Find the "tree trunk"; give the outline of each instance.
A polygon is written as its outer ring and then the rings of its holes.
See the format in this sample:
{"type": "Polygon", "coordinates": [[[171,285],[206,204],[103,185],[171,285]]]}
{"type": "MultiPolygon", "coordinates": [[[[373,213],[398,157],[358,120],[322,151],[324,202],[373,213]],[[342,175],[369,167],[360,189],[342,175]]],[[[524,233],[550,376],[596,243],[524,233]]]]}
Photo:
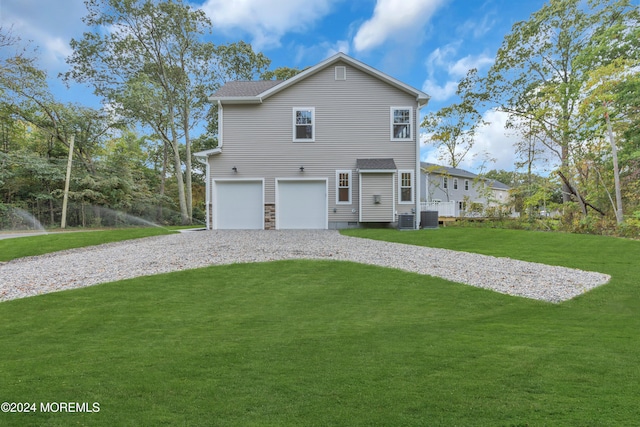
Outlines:
{"type": "Polygon", "coordinates": [[[187,209],[185,194],[184,181],[182,173],[182,168],[175,124],[175,118],[173,106],[169,106],[170,117],[169,122],[171,125],[171,146],[173,150],[174,158],[175,175],[177,180],[179,202],[181,217],[181,224],[185,225],[189,224],[190,220],[187,209]]]}
{"type": "Polygon", "coordinates": [[[190,112],[187,104],[185,105],[183,117],[186,151],[185,158],[186,172],[185,170],[186,180],[186,194],[187,210],[189,218],[189,224],[192,224],[193,214],[192,180],[191,150],[189,127],[189,116],[190,112]]]}
{"type": "Polygon", "coordinates": [[[160,181],[160,194],[161,198],[159,203],[158,216],[158,220],[162,222],[163,220],[163,199],[165,194],[166,178],[167,171],[168,165],[168,143],[165,141],[163,141],[163,152],[161,172],[160,181]]]}
{"type": "Polygon", "coordinates": [[[615,194],[616,200],[616,209],[615,214],[617,223],[620,224],[624,221],[622,201],[620,180],[618,160],[617,152],[617,148],[613,133],[611,124],[608,112],[605,112],[605,116],[610,144],[612,149],[612,155],[614,171],[615,194]]]}

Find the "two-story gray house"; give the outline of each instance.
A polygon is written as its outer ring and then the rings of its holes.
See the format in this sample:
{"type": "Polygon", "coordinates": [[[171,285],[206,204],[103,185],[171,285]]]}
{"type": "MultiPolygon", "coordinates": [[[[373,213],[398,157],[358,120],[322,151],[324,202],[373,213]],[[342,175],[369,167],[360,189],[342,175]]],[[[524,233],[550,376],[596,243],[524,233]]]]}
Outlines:
{"type": "Polygon", "coordinates": [[[428,203],[429,209],[442,211],[440,216],[468,216],[476,214],[482,214],[483,210],[489,207],[504,206],[509,203],[509,193],[510,187],[498,181],[484,178],[463,169],[443,166],[422,162],[421,166],[420,187],[420,196],[422,201],[428,203]],[[444,208],[438,208],[438,204],[442,204],[444,208]],[[450,210],[445,204],[451,204],[450,210]]]}
{"type": "Polygon", "coordinates": [[[428,103],[428,95],[342,53],[339,53],[285,81],[228,82],[209,98],[218,105],[219,147],[195,154],[207,165],[207,229],[329,229],[355,227],[368,223],[394,224],[411,220],[411,228],[418,228],[420,217],[419,109],[428,103]]]}

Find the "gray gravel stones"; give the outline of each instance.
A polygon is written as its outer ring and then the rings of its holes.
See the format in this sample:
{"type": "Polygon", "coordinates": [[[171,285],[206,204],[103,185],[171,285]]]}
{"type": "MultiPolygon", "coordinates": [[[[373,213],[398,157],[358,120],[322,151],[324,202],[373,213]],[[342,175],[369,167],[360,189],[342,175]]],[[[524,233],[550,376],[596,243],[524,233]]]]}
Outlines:
{"type": "Polygon", "coordinates": [[[0,301],[8,300],[135,277],[214,265],[250,262],[263,262],[287,259],[319,259],[344,260],[399,269],[493,290],[501,293],[552,302],[565,301],[608,282],[610,277],[604,274],[475,254],[342,236],[337,231],[272,231],[219,230],[215,231],[193,231],[179,234],[132,240],[20,259],[0,265],[0,301]]]}

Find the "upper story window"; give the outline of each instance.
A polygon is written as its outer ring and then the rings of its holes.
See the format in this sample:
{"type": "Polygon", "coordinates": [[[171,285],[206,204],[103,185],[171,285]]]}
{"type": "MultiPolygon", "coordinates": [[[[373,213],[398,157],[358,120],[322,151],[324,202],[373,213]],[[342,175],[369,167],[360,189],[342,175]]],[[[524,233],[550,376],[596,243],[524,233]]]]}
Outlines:
{"type": "Polygon", "coordinates": [[[457,178],[453,178],[453,189],[456,190],[458,189],[458,180],[457,178]]]}
{"type": "Polygon", "coordinates": [[[399,189],[400,203],[413,203],[413,171],[399,171],[399,189]]]}
{"type": "Polygon", "coordinates": [[[464,189],[465,191],[469,191],[469,180],[465,180],[464,183],[464,189]]]}
{"type": "Polygon", "coordinates": [[[448,189],[448,177],[443,177],[443,189],[448,189]]]}
{"type": "Polygon", "coordinates": [[[311,107],[306,107],[302,108],[293,108],[293,142],[311,142],[315,141],[315,108],[311,107]]]}
{"type": "Polygon", "coordinates": [[[391,140],[397,141],[412,140],[412,133],[413,111],[411,107],[391,107],[391,140]]]}
{"type": "Polygon", "coordinates": [[[351,170],[337,170],[336,173],[336,204],[351,204],[352,195],[351,174],[351,170]]]}

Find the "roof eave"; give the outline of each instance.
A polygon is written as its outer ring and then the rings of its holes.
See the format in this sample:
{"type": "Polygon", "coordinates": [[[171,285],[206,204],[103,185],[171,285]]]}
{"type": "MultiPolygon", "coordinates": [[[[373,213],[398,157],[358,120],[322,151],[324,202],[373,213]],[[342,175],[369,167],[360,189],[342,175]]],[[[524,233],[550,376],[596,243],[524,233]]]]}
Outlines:
{"type": "Polygon", "coordinates": [[[192,154],[195,155],[193,156],[200,158],[207,158],[210,156],[214,155],[219,154],[223,151],[221,147],[217,147],[212,149],[200,151],[192,154]]]}
{"type": "Polygon", "coordinates": [[[357,172],[360,173],[394,173],[398,170],[396,169],[357,169],[357,172]]]}
{"type": "Polygon", "coordinates": [[[209,101],[213,103],[218,102],[225,104],[258,104],[262,103],[262,98],[254,96],[227,97],[221,96],[223,97],[212,97],[214,96],[208,98],[209,101]]]}

